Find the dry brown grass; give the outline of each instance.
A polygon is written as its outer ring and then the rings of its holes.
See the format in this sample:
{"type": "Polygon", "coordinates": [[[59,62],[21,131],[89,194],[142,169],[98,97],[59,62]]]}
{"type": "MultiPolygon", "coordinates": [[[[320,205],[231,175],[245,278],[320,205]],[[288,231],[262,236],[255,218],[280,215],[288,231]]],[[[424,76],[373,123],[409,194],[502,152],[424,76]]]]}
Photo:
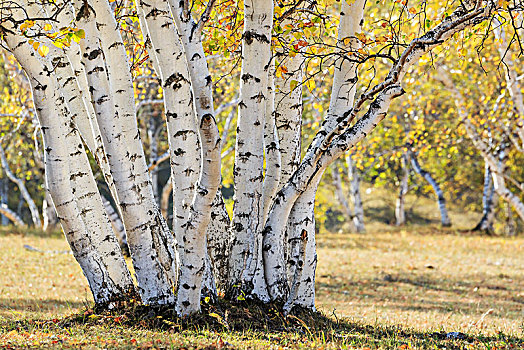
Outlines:
{"type": "Polygon", "coordinates": [[[326,312],[334,310],[337,315],[371,324],[396,324],[419,330],[440,329],[473,333],[494,334],[500,331],[511,334],[522,334],[524,323],[524,238],[494,238],[478,236],[465,236],[452,233],[414,234],[401,229],[397,231],[362,235],[341,235],[333,234],[321,236],[319,242],[317,279],[318,307],[326,312]]]}
{"type": "Polygon", "coordinates": [[[310,336],[306,334],[233,333],[204,330],[181,333],[107,324],[96,327],[90,325],[67,328],[54,327],[53,322],[41,323],[37,320],[59,319],[83,309],[91,300],[86,282],[78,266],[70,254],[56,254],[32,252],[23,248],[25,244],[44,250],[67,250],[67,244],[61,236],[44,237],[40,235],[0,234],[0,346],[39,346],[44,345],[107,347],[134,347],[140,345],[152,346],[156,340],[170,348],[185,347],[196,343],[201,348],[219,348],[228,344],[242,348],[249,347],[265,349],[269,347],[317,348],[364,347],[389,349],[413,342],[413,347],[432,348],[439,342],[430,335],[440,331],[457,331],[481,337],[470,343],[475,348],[486,349],[485,343],[506,345],[519,340],[481,339],[501,331],[512,337],[522,338],[524,313],[524,238],[490,238],[478,236],[461,236],[452,231],[440,232],[427,227],[424,232],[410,232],[406,229],[362,235],[348,234],[322,234],[319,238],[319,264],[317,274],[318,308],[326,313],[356,321],[340,342],[331,342],[325,339],[323,334],[310,336]],[[410,331],[404,333],[393,328],[384,328],[384,325],[398,325],[410,331]],[[482,314],[492,311],[482,319],[482,314]]]}

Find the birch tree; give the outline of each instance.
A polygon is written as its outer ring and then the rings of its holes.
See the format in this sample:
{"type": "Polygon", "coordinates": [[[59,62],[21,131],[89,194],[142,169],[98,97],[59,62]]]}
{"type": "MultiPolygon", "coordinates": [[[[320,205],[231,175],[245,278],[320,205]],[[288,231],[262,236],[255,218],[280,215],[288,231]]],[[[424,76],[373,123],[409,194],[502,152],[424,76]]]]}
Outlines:
{"type": "MultiPolygon", "coordinates": [[[[372,41],[377,45],[394,47],[389,54],[369,53],[364,32],[366,1],[342,2],[338,16],[338,38],[332,38],[333,45],[313,42],[304,33],[286,49],[275,45],[281,26],[292,25],[295,13],[306,16],[303,33],[312,32],[317,16],[298,4],[278,4],[261,0],[244,1],[242,16],[238,111],[234,171],[235,196],[231,220],[227,214],[219,190],[221,179],[221,143],[215,108],[213,78],[205,56],[206,23],[226,5],[211,0],[199,7],[187,1],[140,0],[135,3],[141,35],[162,88],[174,197],[174,224],[171,232],[156,202],[136,118],[136,104],[129,56],[116,19],[108,0],[77,0],[61,2],[41,2],[37,0],[17,0],[2,5],[1,37],[30,78],[37,115],[44,131],[47,182],[66,236],[99,304],[127,298],[135,290],[89,166],[84,145],[94,154],[121,215],[137,279],[136,289],[144,305],[174,305],[178,316],[199,312],[202,288],[215,293],[214,281],[222,281],[229,298],[276,302],[288,311],[296,307],[314,309],[316,256],[314,209],[316,191],[325,169],[373,131],[386,116],[392,101],[404,94],[403,81],[418,60],[460,32],[488,21],[495,13],[507,11],[506,5],[482,0],[455,5],[417,37],[402,43],[392,36],[372,41]],[[334,66],[330,105],[304,156],[300,159],[300,133],[303,85],[310,86],[308,63],[322,56],[325,49],[334,66]],[[360,69],[376,58],[383,58],[385,74],[373,77],[365,84],[359,84],[360,69]],[[284,56],[289,54],[294,73],[286,75],[284,56]]],[[[417,9],[401,10],[403,21],[410,22],[417,9]]]]}

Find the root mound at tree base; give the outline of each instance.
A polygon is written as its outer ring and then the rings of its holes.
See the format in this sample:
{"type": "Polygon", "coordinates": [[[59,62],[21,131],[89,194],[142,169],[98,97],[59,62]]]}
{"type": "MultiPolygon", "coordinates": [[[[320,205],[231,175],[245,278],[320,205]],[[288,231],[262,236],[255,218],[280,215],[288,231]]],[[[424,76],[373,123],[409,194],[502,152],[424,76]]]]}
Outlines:
{"type": "Polygon", "coordinates": [[[245,331],[296,332],[313,333],[324,330],[337,328],[341,325],[319,312],[315,312],[307,309],[295,308],[286,316],[282,310],[282,305],[274,304],[267,304],[259,302],[245,300],[237,302],[231,302],[220,298],[216,303],[210,303],[202,302],[202,308],[201,313],[186,317],[180,318],[176,314],[174,305],[158,306],[147,306],[133,300],[113,309],[104,309],[90,308],[80,313],[67,317],[58,324],[63,327],[67,327],[77,324],[114,324],[144,327],[148,329],[159,329],[163,330],[170,329],[181,330],[202,328],[219,331],[245,331]]]}

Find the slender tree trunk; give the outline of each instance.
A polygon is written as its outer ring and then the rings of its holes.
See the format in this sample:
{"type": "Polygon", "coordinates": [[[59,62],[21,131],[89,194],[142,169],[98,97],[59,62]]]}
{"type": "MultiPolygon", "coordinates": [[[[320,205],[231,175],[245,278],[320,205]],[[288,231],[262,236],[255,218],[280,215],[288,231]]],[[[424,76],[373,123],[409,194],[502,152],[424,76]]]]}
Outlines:
{"type": "Polygon", "coordinates": [[[355,227],[357,233],[365,233],[364,214],[363,205],[361,197],[360,187],[360,173],[355,165],[353,160],[351,154],[348,153],[346,157],[346,162],[348,170],[348,175],[350,191],[350,199],[353,205],[354,214],[353,217],[353,223],[355,227]]]}
{"type": "Polygon", "coordinates": [[[482,200],[483,204],[483,209],[482,216],[479,222],[471,231],[481,231],[485,232],[490,235],[494,233],[493,225],[495,217],[495,204],[497,200],[497,196],[494,189],[492,175],[491,171],[487,162],[485,162],[484,184],[483,189],[483,196],[482,200]]]}
{"type": "Polygon", "coordinates": [[[160,203],[160,207],[162,214],[165,218],[167,222],[169,222],[169,218],[170,216],[168,212],[169,208],[169,204],[170,200],[172,197],[174,189],[173,188],[173,183],[171,178],[171,176],[163,187],[161,197],[160,203]]]}
{"type": "Polygon", "coordinates": [[[396,202],[395,213],[396,222],[396,226],[400,226],[406,224],[405,205],[405,197],[408,191],[408,187],[409,171],[407,161],[407,155],[403,153],[401,160],[401,174],[399,192],[396,202]]]}
{"type": "Polygon", "coordinates": [[[431,186],[437,197],[438,206],[440,211],[441,221],[442,226],[447,227],[451,226],[451,222],[447,210],[446,205],[446,201],[444,197],[444,194],[439,185],[431,175],[430,173],[422,169],[414,153],[410,152],[408,157],[411,159],[411,163],[415,171],[425,179],[431,186]]]}
{"type": "Polygon", "coordinates": [[[506,203],[506,216],[505,233],[508,236],[515,236],[516,234],[517,227],[512,209],[512,206],[508,203],[506,203]]]}
{"type": "MultiPolygon", "coordinates": [[[[158,135],[161,129],[160,127],[157,127],[153,116],[149,117],[147,133],[149,141],[149,159],[153,159],[157,158],[158,154],[158,135]]],[[[150,169],[152,188],[153,193],[156,201],[159,206],[160,202],[158,186],[158,168],[157,167],[150,169]]]]}
{"type": "Polygon", "coordinates": [[[289,215],[288,238],[289,255],[287,261],[288,270],[289,292],[284,309],[289,310],[296,306],[307,308],[313,310],[315,309],[315,274],[317,261],[316,246],[316,242],[315,238],[316,234],[314,209],[316,192],[322,173],[318,174],[314,181],[315,186],[307,189],[296,201],[289,215]]]}
{"type": "MultiPolygon", "coordinates": [[[[12,222],[15,226],[15,227],[20,228],[22,229],[27,227],[27,226],[20,216],[10,209],[8,207],[6,203],[0,203],[0,211],[1,215],[7,219],[7,220],[12,222]]],[[[5,226],[9,223],[6,224],[2,226],[5,226]]]]}
{"type": "Polygon", "coordinates": [[[336,162],[332,169],[333,185],[335,189],[335,196],[339,202],[342,206],[345,215],[348,221],[352,221],[354,215],[351,209],[347,200],[342,186],[341,173],[338,162],[336,162]]]}
{"type": "MultiPolygon", "coordinates": [[[[1,177],[0,180],[0,203],[3,207],[7,208],[8,200],[8,182],[6,178],[1,177]]],[[[7,216],[3,214],[1,214],[0,221],[1,219],[0,223],[2,226],[6,226],[10,223],[9,222],[11,219],[7,216]]]]}
{"type": "Polygon", "coordinates": [[[52,229],[58,224],[58,220],[55,208],[47,188],[45,188],[45,195],[43,201],[42,210],[43,224],[42,229],[45,231],[52,229]]]}
{"type": "Polygon", "coordinates": [[[27,204],[31,213],[32,221],[35,227],[40,228],[42,227],[39,210],[31,196],[28,191],[23,180],[19,179],[11,170],[5,154],[4,150],[2,146],[0,146],[0,158],[2,167],[4,172],[11,181],[16,184],[23,198],[27,204]]]}

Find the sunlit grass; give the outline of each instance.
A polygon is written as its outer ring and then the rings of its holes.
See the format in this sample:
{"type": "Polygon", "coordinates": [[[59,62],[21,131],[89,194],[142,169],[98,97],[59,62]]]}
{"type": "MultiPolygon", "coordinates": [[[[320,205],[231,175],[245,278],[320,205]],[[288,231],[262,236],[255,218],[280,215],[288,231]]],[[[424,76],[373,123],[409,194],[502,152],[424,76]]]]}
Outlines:
{"type": "Polygon", "coordinates": [[[345,318],[350,322],[337,330],[329,329],[309,333],[302,328],[289,333],[250,331],[236,332],[208,329],[176,331],[123,326],[117,322],[57,327],[58,320],[84,309],[91,301],[89,290],[80,269],[70,254],[33,252],[25,249],[24,244],[48,251],[68,251],[67,243],[60,235],[45,236],[32,234],[0,234],[0,346],[69,346],[134,348],[138,346],[168,348],[190,347],[211,349],[228,346],[242,348],[385,348],[471,348],[488,349],[495,345],[501,348],[522,348],[524,308],[524,238],[493,238],[478,236],[464,236],[449,230],[442,232],[430,227],[415,233],[412,228],[392,229],[388,232],[370,232],[364,235],[348,234],[320,234],[318,238],[317,307],[335,320],[345,318]],[[445,334],[455,331],[473,336],[467,340],[446,340],[445,334]]]}

